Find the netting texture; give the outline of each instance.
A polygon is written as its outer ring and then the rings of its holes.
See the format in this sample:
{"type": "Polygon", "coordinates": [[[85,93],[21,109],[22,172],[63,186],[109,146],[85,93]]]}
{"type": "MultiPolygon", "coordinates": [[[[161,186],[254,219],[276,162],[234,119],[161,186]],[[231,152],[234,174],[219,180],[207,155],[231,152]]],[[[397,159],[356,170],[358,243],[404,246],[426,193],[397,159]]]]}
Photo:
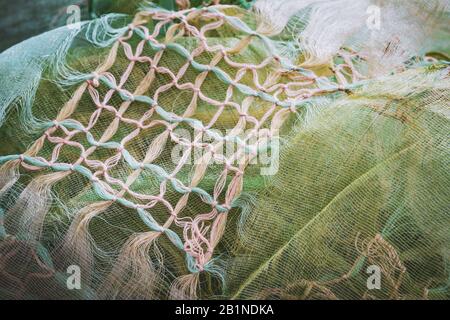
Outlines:
{"type": "MultiPolygon", "coordinates": [[[[390,50],[400,52],[387,72],[382,68],[372,71],[381,62],[356,51],[362,43],[354,39],[329,54],[312,56],[311,47],[291,49],[285,43],[297,43],[289,32],[273,32],[263,14],[228,5],[170,11],[146,3],[132,18],[114,13],[81,25],[81,30],[62,28],[20,44],[0,55],[0,71],[12,74],[10,59],[22,59],[15,76],[7,77],[0,99],[0,287],[0,296],[8,298],[155,299],[185,299],[222,297],[242,299],[293,298],[361,299],[366,298],[448,298],[449,226],[449,71],[448,63],[430,55],[403,58],[406,49],[390,42],[390,50]],[[382,290],[367,290],[367,266],[378,265],[383,277],[382,290]],[[67,269],[75,265],[81,269],[82,290],[67,290],[67,269]],[[28,49],[50,39],[46,48],[24,53],[28,49]]],[[[296,21],[287,28],[309,30],[296,21]]]]}

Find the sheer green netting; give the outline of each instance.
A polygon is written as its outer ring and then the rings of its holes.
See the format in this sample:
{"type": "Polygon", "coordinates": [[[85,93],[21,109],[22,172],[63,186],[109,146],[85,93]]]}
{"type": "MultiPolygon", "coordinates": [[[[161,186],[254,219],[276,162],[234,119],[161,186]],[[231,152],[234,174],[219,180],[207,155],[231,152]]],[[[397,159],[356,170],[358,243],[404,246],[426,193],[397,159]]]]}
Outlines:
{"type": "MultiPolygon", "coordinates": [[[[364,46],[365,28],[358,27],[332,51],[305,40],[314,28],[314,13],[329,13],[338,1],[311,1],[304,7],[295,5],[285,25],[277,26],[265,13],[267,1],[259,1],[255,10],[245,10],[246,3],[200,7],[195,1],[176,1],[179,11],[171,11],[144,0],[134,13],[132,2],[96,3],[112,13],[82,24],[81,28],[63,27],[21,43],[0,55],[0,138],[0,298],[66,298],[77,299],[116,298],[176,299],[185,298],[285,299],[320,298],[357,299],[370,298],[448,298],[449,220],[449,103],[448,30],[442,27],[449,18],[445,0],[426,7],[431,26],[423,24],[424,33],[435,32],[432,42],[415,48],[396,26],[390,37],[376,36],[370,48],[364,46]],[[367,290],[367,266],[378,265],[382,274],[381,290],[367,290]],[[68,270],[73,265],[81,269],[81,290],[67,289],[68,270]],[[233,145],[232,153],[216,151],[233,145]],[[270,163],[255,161],[264,154],[270,163]]],[[[392,1],[386,9],[389,13],[422,8],[415,2],[392,1]]],[[[411,26],[410,18],[398,21],[411,26]]]]}
{"type": "Polygon", "coordinates": [[[231,268],[227,294],[235,298],[328,298],[332,299],[391,298],[448,298],[449,192],[448,107],[449,103],[448,70],[444,73],[422,69],[377,81],[347,98],[337,100],[303,124],[289,142],[281,157],[280,172],[258,195],[255,207],[241,227],[241,243],[231,268]],[[381,290],[368,290],[366,284],[368,276],[366,270],[369,265],[379,265],[383,273],[381,290]],[[385,89],[387,83],[403,90],[393,96],[385,89]]]}

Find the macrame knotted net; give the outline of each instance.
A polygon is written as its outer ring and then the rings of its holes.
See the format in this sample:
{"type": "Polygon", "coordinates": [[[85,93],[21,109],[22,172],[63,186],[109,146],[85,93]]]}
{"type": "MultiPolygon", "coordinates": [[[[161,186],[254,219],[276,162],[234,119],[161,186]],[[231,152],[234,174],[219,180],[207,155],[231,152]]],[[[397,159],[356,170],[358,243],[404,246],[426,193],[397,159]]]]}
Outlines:
{"type": "MultiPolygon", "coordinates": [[[[222,5],[170,11],[145,2],[133,17],[113,13],[74,28],[64,27],[21,43],[0,55],[0,71],[8,76],[0,93],[0,274],[0,296],[10,298],[125,298],[168,299],[225,297],[230,298],[361,298],[448,297],[449,219],[448,133],[449,129],[449,66],[439,57],[419,56],[391,63],[388,73],[371,67],[380,63],[379,56],[364,56],[360,41],[352,39],[354,47],[341,44],[334,53],[315,53],[311,41],[303,48],[294,47],[303,41],[292,37],[292,29],[306,37],[309,28],[295,23],[280,31],[264,17],[263,5],[257,13],[234,6],[222,5]],[[366,289],[367,266],[378,265],[384,278],[382,289],[373,292],[366,289]],[[81,290],[67,289],[68,271],[75,266],[81,270],[81,290]]],[[[389,42],[392,55],[406,49],[389,42]]],[[[299,18],[315,14],[309,7],[299,18]]]]}

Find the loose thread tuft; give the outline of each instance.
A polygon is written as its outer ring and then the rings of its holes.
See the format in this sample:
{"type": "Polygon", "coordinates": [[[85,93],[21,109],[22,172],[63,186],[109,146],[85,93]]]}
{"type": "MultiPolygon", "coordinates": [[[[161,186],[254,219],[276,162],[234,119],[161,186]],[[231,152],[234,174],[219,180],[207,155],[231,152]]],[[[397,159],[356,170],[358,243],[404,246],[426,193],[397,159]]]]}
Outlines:
{"type": "MultiPolygon", "coordinates": [[[[109,201],[103,201],[99,202],[96,202],[85,207],[77,212],[68,230],[61,248],[61,256],[66,256],[71,258],[71,264],[76,263],[80,266],[85,282],[89,283],[93,269],[94,260],[93,258],[94,242],[89,231],[89,226],[92,219],[99,214],[103,212],[110,206],[111,202],[109,201]]],[[[100,252],[95,252],[100,255],[100,252]]]]}
{"type": "Polygon", "coordinates": [[[86,31],[86,39],[96,46],[102,48],[110,46],[126,33],[129,29],[128,25],[123,26],[126,21],[130,19],[129,15],[121,14],[109,14],[95,20],[88,24],[86,31]],[[122,26],[117,28],[114,27],[113,24],[122,24],[122,26]]]}
{"type": "Polygon", "coordinates": [[[240,215],[238,224],[237,229],[238,235],[238,239],[242,239],[245,235],[244,226],[246,225],[249,218],[250,214],[255,207],[257,202],[256,196],[252,194],[248,193],[242,193],[239,197],[234,200],[231,207],[240,209],[240,215]]]}
{"type": "Polygon", "coordinates": [[[0,167],[0,198],[17,182],[20,176],[19,171],[19,161],[11,161],[6,163],[0,167]]]}
{"type": "Polygon", "coordinates": [[[161,287],[160,275],[163,268],[163,257],[155,242],[162,233],[151,231],[132,235],[128,241],[124,244],[112,269],[102,285],[100,290],[103,297],[108,298],[116,298],[153,299],[158,298],[158,292],[163,289],[161,287]],[[125,284],[123,281],[124,277],[128,279],[125,284]]]}
{"type": "Polygon", "coordinates": [[[51,189],[57,182],[68,176],[71,172],[59,172],[50,174],[39,176],[32,180],[22,192],[13,207],[10,208],[6,213],[5,219],[13,221],[13,225],[18,224],[15,228],[17,233],[26,234],[30,241],[39,241],[41,236],[45,218],[51,206],[52,198],[52,194],[51,189]]]}
{"type": "Polygon", "coordinates": [[[193,273],[176,278],[172,284],[170,290],[170,294],[169,298],[172,300],[196,300],[198,297],[197,292],[199,285],[199,279],[200,275],[197,271],[197,273],[193,273]]]}

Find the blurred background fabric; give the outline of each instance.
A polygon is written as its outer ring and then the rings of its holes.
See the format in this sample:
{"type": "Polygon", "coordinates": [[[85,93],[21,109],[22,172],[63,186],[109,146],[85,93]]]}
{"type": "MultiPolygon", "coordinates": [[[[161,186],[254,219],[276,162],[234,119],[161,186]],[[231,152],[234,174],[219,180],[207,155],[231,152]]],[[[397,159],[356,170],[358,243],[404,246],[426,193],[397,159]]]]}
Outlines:
{"type": "MultiPolygon", "coordinates": [[[[80,15],[81,21],[87,20],[98,17],[111,12],[120,13],[132,14],[136,9],[141,0],[33,0],[18,0],[14,1],[4,0],[0,0],[1,9],[0,14],[0,52],[1,52],[22,41],[66,24],[72,13],[67,13],[67,8],[72,5],[77,5],[80,9],[80,15]]],[[[157,0],[153,1],[163,7],[174,9],[176,2],[175,0],[157,0]]],[[[192,0],[189,2],[191,6],[199,6],[209,1],[192,0]]],[[[241,3],[250,3],[253,1],[247,0],[242,0],[241,3]]],[[[221,1],[221,3],[232,3],[233,1],[221,1]]]]}
{"type": "Polygon", "coordinates": [[[50,30],[65,25],[69,16],[67,9],[69,5],[78,5],[80,8],[81,20],[85,20],[89,18],[89,10],[92,1],[86,0],[18,0],[14,1],[4,0],[0,0],[1,7],[0,16],[0,52],[24,40],[50,30]]]}

